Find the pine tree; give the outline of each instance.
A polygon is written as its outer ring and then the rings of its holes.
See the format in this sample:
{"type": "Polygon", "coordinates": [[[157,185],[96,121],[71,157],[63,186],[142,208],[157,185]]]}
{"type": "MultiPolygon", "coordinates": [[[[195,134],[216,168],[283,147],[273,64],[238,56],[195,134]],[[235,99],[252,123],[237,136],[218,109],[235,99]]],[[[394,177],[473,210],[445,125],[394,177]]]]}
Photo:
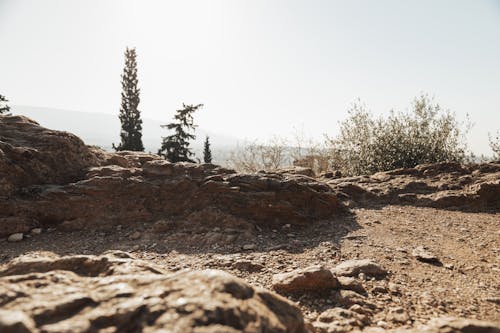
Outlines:
{"type": "Polygon", "coordinates": [[[204,161],[206,163],[212,163],[212,155],[210,147],[209,137],[207,135],[204,144],[204,153],[203,151],[204,161]]]}
{"type": "Polygon", "coordinates": [[[194,155],[189,147],[189,140],[195,140],[195,134],[190,133],[190,129],[194,131],[197,126],[193,124],[193,118],[191,114],[203,106],[203,104],[195,105],[197,106],[183,104],[183,109],[177,110],[174,119],[175,121],[166,125],[161,125],[162,128],[166,128],[170,130],[174,130],[175,133],[166,137],[163,137],[162,145],[158,152],[159,155],[164,157],[171,162],[196,162],[190,158],[194,155]]]}
{"type": "Polygon", "coordinates": [[[10,107],[7,104],[8,101],[6,97],[2,95],[0,95],[0,114],[7,113],[10,111],[10,107]]]}
{"type": "Polygon", "coordinates": [[[136,53],[135,48],[130,49],[127,47],[125,54],[125,64],[122,76],[122,82],[121,105],[119,117],[121,124],[121,143],[116,147],[113,143],[113,148],[118,151],[125,150],[140,151],[144,151],[144,147],[142,141],[142,122],[138,108],[140,100],[139,96],[140,90],[138,86],[137,70],[136,53]]]}

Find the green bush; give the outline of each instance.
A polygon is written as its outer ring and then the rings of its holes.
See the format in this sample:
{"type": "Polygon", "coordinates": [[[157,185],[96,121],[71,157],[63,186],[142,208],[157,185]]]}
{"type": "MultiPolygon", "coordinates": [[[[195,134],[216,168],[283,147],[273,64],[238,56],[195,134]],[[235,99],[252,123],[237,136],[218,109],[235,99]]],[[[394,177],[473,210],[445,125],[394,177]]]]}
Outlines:
{"type": "Polygon", "coordinates": [[[419,164],[442,162],[464,162],[466,158],[466,147],[465,135],[470,128],[469,124],[463,124],[458,122],[454,114],[442,108],[426,95],[422,95],[414,100],[410,112],[391,112],[389,116],[376,118],[360,103],[355,103],[349,111],[349,117],[344,121],[340,123],[340,132],[337,138],[327,139],[331,148],[331,160],[332,168],[340,170],[345,174],[352,175],[369,174],[393,169],[414,167],[419,164]]]}

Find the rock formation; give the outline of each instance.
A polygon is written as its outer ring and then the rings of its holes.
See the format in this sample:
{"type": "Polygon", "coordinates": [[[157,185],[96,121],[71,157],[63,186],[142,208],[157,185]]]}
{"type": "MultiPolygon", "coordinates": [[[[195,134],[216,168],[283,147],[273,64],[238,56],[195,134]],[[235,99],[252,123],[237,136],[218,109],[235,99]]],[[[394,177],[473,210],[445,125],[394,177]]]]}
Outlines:
{"type": "Polygon", "coordinates": [[[0,168],[2,172],[0,182],[2,200],[0,202],[0,236],[27,231],[35,226],[63,225],[66,230],[150,221],[167,217],[180,219],[204,210],[217,211],[218,219],[203,221],[208,225],[243,217],[249,223],[268,225],[293,224],[306,224],[312,221],[329,218],[342,212],[343,206],[329,187],[307,176],[288,174],[238,174],[234,171],[210,164],[170,163],[155,155],[132,152],[108,153],[85,146],[81,140],[69,133],[47,130],[25,117],[0,117],[0,168]]]}
{"type": "Polygon", "coordinates": [[[271,292],[250,286],[242,280],[221,271],[214,270],[167,273],[160,268],[132,258],[122,251],[98,256],[90,256],[21,258],[0,270],[0,329],[1,333],[26,332],[166,332],[277,332],[304,333],[308,332],[299,309],[287,300],[271,292]]]}

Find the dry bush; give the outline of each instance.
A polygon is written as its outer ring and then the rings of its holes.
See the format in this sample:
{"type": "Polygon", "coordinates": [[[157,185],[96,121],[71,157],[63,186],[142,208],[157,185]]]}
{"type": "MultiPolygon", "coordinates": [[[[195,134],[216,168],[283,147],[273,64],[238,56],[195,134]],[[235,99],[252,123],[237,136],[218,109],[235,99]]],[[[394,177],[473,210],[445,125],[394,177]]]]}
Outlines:
{"type": "Polygon", "coordinates": [[[231,152],[227,162],[228,166],[240,172],[255,172],[261,170],[269,171],[279,169],[290,165],[290,160],[289,155],[287,152],[287,144],[286,140],[276,137],[265,143],[257,142],[259,141],[246,142],[231,152]]]}
{"type": "Polygon", "coordinates": [[[492,136],[490,134],[488,135],[489,139],[490,148],[491,148],[494,154],[494,157],[492,157],[496,160],[500,160],[500,131],[497,131],[496,135],[492,136]]]}
{"type": "Polygon", "coordinates": [[[332,168],[341,170],[343,174],[354,175],[367,174],[399,168],[407,168],[426,163],[447,162],[464,162],[466,158],[466,150],[465,135],[470,128],[469,123],[465,124],[458,122],[454,114],[442,108],[425,94],[415,99],[409,112],[391,112],[388,118],[379,117],[375,119],[362,103],[355,103],[349,112],[349,118],[340,123],[340,133],[336,139],[326,138],[330,148],[332,168]]]}

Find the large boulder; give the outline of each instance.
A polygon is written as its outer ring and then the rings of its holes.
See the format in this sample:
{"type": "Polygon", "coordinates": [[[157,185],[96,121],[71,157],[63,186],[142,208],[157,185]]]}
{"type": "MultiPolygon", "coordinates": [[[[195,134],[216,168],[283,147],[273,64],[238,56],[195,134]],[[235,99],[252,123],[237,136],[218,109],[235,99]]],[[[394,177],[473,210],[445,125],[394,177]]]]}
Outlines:
{"type": "Polygon", "coordinates": [[[23,187],[38,184],[65,184],[79,180],[85,175],[86,168],[97,165],[101,162],[99,154],[87,146],[75,135],[65,132],[46,129],[34,121],[24,116],[0,116],[0,197],[8,197],[23,187]]]}
{"type": "Polygon", "coordinates": [[[17,332],[199,332],[278,332],[303,333],[308,332],[300,310],[291,302],[267,290],[250,286],[242,280],[231,275],[217,270],[169,272],[130,257],[127,253],[119,252],[95,256],[19,258],[0,269],[0,331],[4,333],[17,332]]]}

